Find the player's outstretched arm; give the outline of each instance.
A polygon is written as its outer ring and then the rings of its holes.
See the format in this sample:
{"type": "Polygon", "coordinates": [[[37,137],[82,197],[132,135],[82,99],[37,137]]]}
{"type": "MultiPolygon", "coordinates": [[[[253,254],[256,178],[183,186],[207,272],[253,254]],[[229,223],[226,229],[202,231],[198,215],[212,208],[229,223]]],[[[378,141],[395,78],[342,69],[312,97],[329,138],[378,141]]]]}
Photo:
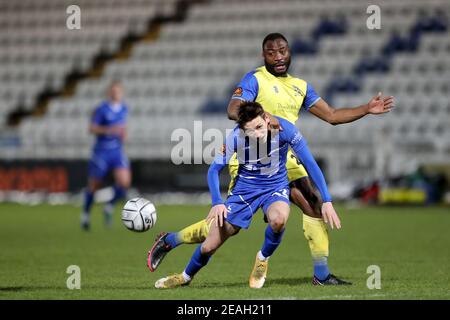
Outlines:
{"type": "Polygon", "coordinates": [[[208,186],[211,194],[212,200],[212,207],[205,221],[209,224],[214,219],[216,226],[222,227],[223,223],[223,219],[227,217],[227,211],[221,196],[220,189],[220,178],[219,180],[220,171],[225,167],[225,163],[219,163],[215,160],[210,166],[208,173],[208,186]]]}
{"type": "Polygon", "coordinates": [[[207,176],[208,186],[211,195],[212,201],[212,206],[213,206],[224,203],[221,196],[220,189],[220,182],[219,178],[220,172],[225,166],[225,164],[220,164],[216,162],[216,160],[210,165],[207,176]]]}
{"type": "Polygon", "coordinates": [[[334,208],[332,203],[332,199],[327,187],[325,179],[321,170],[310,151],[305,140],[298,131],[294,137],[291,141],[291,146],[297,156],[304,166],[312,180],[321,194],[322,200],[323,202],[321,210],[325,223],[331,224],[330,225],[333,230],[335,225],[337,229],[341,229],[341,225],[340,220],[334,208]]]}
{"type": "Polygon", "coordinates": [[[333,125],[348,123],[359,119],[369,114],[384,114],[390,112],[394,104],[394,96],[382,96],[380,92],[378,95],[374,96],[368,103],[355,107],[337,109],[330,106],[324,99],[320,99],[308,110],[313,114],[319,118],[333,125]]]}
{"type": "Polygon", "coordinates": [[[213,162],[210,166],[208,171],[207,178],[209,190],[212,198],[212,207],[206,219],[208,224],[214,219],[216,223],[216,226],[223,226],[223,218],[227,216],[227,211],[224,205],[224,201],[222,199],[220,191],[220,180],[219,178],[221,170],[228,164],[230,159],[236,150],[237,148],[237,140],[236,133],[234,130],[226,139],[225,143],[222,150],[216,156],[213,162]]]}

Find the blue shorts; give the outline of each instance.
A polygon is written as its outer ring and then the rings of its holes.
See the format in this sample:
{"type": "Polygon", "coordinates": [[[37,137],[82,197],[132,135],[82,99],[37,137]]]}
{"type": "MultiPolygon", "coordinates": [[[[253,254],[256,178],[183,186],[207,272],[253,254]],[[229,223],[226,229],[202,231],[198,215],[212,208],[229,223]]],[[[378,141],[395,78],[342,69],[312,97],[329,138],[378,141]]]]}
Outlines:
{"type": "Polygon", "coordinates": [[[102,179],[112,170],[120,168],[129,168],[129,161],[127,157],[122,149],[112,149],[110,150],[94,150],[93,154],[88,166],[89,176],[98,179],[102,179]]]}
{"type": "Polygon", "coordinates": [[[225,205],[227,209],[227,217],[225,220],[231,224],[245,229],[249,228],[253,216],[261,207],[265,216],[269,206],[276,201],[281,201],[286,202],[289,206],[290,202],[289,199],[290,189],[288,185],[282,185],[271,188],[263,188],[259,189],[253,188],[245,190],[239,187],[239,190],[233,189],[225,202],[225,205]]]}

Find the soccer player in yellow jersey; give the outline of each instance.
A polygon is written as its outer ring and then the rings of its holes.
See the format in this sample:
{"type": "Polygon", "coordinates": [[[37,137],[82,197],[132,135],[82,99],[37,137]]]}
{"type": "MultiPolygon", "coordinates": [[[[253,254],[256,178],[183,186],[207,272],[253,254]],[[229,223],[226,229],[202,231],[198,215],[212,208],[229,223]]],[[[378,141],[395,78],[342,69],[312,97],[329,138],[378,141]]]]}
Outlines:
{"type": "MultiPolygon", "coordinates": [[[[367,103],[356,107],[336,109],[318,96],[311,85],[304,80],[291,76],[288,72],[291,60],[291,56],[288,42],[282,34],[272,33],[265,37],[262,44],[264,65],[246,74],[236,88],[227,109],[229,119],[236,121],[240,105],[245,101],[256,101],[262,105],[270,118],[271,125],[276,127],[280,124],[273,115],[283,118],[292,123],[296,122],[302,107],[314,115],[328,123],[334,125],[352,122],[369,114],[383,114],[389,112],[393,105],[393,96],[382,97],[380,93],[367,103]]],[[[303,231],[312,255],[314,272],[313,279],[313,285],[341,285],[350,283],[337,278],[329,272],[327,260],[329,253],[329,241],[327,229],[324,223],[335,225],[334,217],[321,214],[321,200],[316,188],[312,184],[305,169],[290,150],[286,164],[290,186],[290,200],[303,211],[303,231]]],[[[151,271],[155,270],[169,251],[182,243],[202,243],[209,231],[209,227],[205,219],[175,233],[163,233],[159,235],[148,256],[148,266],[151,271]]],[[[230,160],[229,171],[232,178],[230,189],[238,175],[238,162],[230,160]]],[[[254,270],[260,264],[256,260],[254,270]]]]}

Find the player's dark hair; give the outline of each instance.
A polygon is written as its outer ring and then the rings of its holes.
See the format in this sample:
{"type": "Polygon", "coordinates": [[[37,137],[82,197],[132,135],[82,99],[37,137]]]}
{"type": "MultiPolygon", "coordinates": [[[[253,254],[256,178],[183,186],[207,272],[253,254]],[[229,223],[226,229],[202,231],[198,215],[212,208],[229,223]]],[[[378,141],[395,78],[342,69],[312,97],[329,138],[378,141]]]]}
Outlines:
{"type": "Polygon", "coordinates": [[[259,103],[250,101],[247,101],[240,105],[239,109],[238,118],[236,122],[241,129],[244,129],[245,124],[260,116],[262,117],[264,114],[264,109],[259,103]]]}
{"type": "Polygon", "coordinates": [[[285,36],[280,33],[271,33],[267,35],[266,36],[263,40],[262,45],[263,50],[265,45],[267,41],[273,41],[278,39],[282,39],[288,43],[288,42],[285,36]]]}

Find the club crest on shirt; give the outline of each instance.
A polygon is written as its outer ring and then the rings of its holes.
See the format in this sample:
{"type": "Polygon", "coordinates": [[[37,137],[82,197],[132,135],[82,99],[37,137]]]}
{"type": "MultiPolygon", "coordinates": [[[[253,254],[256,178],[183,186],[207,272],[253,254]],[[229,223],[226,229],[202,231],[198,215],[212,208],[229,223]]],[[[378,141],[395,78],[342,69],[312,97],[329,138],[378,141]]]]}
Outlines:
{"type": "Polygon", "coordinates": [[[277,85],[273,86],[273,89],[275,93],[279,93],[279,90],[277,86],[275,86],[277,85]]]}
{"type": "Polygon", "coordinates": [[[237,87],[234,92],[233,95],[234,96],[240,96],[238,97],[242,96],[243,90],[241,87],[237,87]]]}

